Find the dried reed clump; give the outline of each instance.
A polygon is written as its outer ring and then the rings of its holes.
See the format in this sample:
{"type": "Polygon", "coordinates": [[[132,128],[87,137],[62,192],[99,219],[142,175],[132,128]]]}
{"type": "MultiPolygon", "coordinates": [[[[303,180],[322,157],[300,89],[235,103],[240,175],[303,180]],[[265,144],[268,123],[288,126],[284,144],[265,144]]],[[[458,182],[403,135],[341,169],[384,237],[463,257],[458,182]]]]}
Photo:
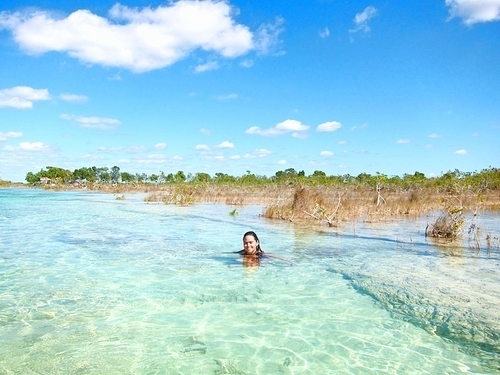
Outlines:
{"type": "Polygon", "coordinates": [[[432,237],[444,239],[448,239],[452,240],[457,238],[461,236],[463,227],[465,223],[464,210],[463,206],[461,201],[459,199],[459,205],[455,206],[448,206],[445,211],[445,212],[440,215],[432,225],[428,225],[425,232],[427,236],[432,237]]]}
{"type": "Polygon", "coordinates": [[[337,214],[341,205],[340,193],[338,193],[337,203],[334,203],[334,197],[323,190],[309,187],[300,186],[295,188],[292,197],[267,206],[262,215],[267,218],[293,221],[298,220],[303,220],[312,218],[326,223],[330,226],[335,226],[338,219],[337,214]]]}

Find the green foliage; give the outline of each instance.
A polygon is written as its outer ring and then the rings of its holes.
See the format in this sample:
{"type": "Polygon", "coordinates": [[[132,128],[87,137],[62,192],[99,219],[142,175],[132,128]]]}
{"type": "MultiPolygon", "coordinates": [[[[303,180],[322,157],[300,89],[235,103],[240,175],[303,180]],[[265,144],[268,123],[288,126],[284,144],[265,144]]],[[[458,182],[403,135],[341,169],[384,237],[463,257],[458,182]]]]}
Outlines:
{"type": "Polygon", "coordinates": [[[478,201],[484,200],[483,191],[500,189],[500,168],[494,168],[484,169],[478,172],[463,172],[456,170],[447,172],[438,177],[426,177],[424,173],[416,171],[412,174],[405,174],[401,176],[388,176],[379,172],[374,175],[366,173],[361,173],[355,176],[349,174],[339,175],[328,175],[320,170],[316,170],[311,174],[306,176],[304,171],[297,171],[293,168],[278,171],[271,177],[257,175],[248,170],[240,177],[218,172],[213,175],[203,172],[191,174],[180,170],[175,173],[166,174],[162,171],[158,174],[137,173],[133,174],[120,170],[119,166],[107,167],[84,167],[71,171],[57,167],[49,166],[37,172],[27,172],[25,179],[29,185],[65,185],[73,183],[84,184],[111,184],[126,183],[143,184],[152,183],[156,184],[225,185],[248,186],[263,186],[271,184],[279,186],[301,186],[299,185],[361,188],[365,188],[373,190],[414,191],[421,189],[430,189],[438,193],[446,193],[454,195],[458,195],[464,192],[475,192],[478,196],[478,201]]]}

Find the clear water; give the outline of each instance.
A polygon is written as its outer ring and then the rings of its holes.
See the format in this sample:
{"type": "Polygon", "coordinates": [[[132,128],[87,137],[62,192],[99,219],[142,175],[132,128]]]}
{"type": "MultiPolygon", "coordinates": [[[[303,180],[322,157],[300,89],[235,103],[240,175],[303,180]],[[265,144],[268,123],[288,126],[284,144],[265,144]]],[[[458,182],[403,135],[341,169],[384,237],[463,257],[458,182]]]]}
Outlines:
{"type": "MultiPolygon", "coordinates": [[[[128,196],[122,201],[111,195],[75,192],[56,193],[37,190],[0,189],[0,374],[436,374],[471,374],[500,373],[500,325],[498,308],[500,299],[500,258],[498,248],[471,250],[466,245],[442,248],[427,242],[422,233],[426,222],[397,223],[378,226],[355,224],[335,233],[300,230],[287,223],[270,222],[259,217],[261,207],[237,207],[238,216],[228,215],[235,207],[208,204],[183,207],[144,203],[141,196],[128,196]],[[241,249],[241,235],[249,229],[259,233],[263,249],[296,263],[295,267],[275,258],[255,268],[245,268],[233,252],[241,249]]],[[[494,236],[499,217],[484,217],[479,224],[494,236]]]]}

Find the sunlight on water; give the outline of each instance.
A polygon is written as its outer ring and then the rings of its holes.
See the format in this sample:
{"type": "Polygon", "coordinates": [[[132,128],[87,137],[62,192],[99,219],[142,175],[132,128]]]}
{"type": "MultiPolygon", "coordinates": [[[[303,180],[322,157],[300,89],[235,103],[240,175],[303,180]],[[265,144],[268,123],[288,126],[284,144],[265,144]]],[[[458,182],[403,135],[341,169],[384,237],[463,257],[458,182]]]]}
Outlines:
{"type": "MultiPolygon", "coordinates": [[[[237,207],[237,216],[228,215],[235,207],[208,204],[184,207],[145,203],[140,195],[129,195],[122,201],[111,195],[72,192],[56,193],[34,190],[0,190],[0,374],[409,374],[498,373],[500,369],[498,302],[500,298],[499,249],[472,251],[466,247],[438,248],[424,239],[425,222],[349,226],[339,233],[297,229],[287,223],[268,222],[260,217],[261,207],[237,207]],[[232,252],[241,249],[241,236],[247,229],[258,232],[264,250],[294,261],[297,266],[273,258],[257,268],[245,269],[232,252]]],[[[485,218],[481,225],[488,231],[494,231],[496,218],[485,218]]]]}

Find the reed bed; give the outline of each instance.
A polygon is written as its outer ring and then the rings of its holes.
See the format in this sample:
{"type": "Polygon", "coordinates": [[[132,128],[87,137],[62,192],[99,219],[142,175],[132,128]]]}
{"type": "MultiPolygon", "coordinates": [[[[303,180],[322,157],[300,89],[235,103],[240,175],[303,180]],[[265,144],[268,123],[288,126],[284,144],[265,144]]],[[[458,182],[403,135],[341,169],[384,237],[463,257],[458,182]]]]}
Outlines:
{"type": "Polygon", "coordinates": [[[263,206],[262,216],[269,219],[282,220],[298,223],[317,224],[335,227],[351,221],[377,222],[395,220],[405,217],[415,218],[433,212],[443,212],[436,221],[426,229],[426,234],[431,237],[452,239],[458,236],[463,228],[463,215],[467,212],[474,214],[483,211],[500,212],[500,189],[478,191],[470,190],[438,190],[427,188],[404,189],[361,186],[280,184],[250,185],[195,183],[150,184],[125,184],[94,184],[85,188],[112,193],[124,200],[126,193],[146,193],[145,201],[169,204],[186,205],[202,202],[220,203],[235,206],[254,204],[263,206]]]}
{"type": "Polygon", "coordinates": [[[459,203],[464,212],[493,211],[500,211],[500,192],[496,191],[484,192],[479,195],[473,192],[464,192],[456,194],[426,190],[380,190],[376,191],[365,188],[351,188],[316,186],[285,186],[279,185],[257,186],[207,185],[174,184],[149,191],[145,200],[149,202],[162,202],[168,204],[190,204],[198,202],[211,202],[239,206],[237,205],[259,204],[264,206],[262,216],[271,219],[285,220],[294,222],[307,221],[317,221],[332,226],[336,226],[343,222],[358,220],[369,222],[389,220],[405,217],[416,217],[438,210],[448,211],[450,207],[454,207],[459,203]]]}

